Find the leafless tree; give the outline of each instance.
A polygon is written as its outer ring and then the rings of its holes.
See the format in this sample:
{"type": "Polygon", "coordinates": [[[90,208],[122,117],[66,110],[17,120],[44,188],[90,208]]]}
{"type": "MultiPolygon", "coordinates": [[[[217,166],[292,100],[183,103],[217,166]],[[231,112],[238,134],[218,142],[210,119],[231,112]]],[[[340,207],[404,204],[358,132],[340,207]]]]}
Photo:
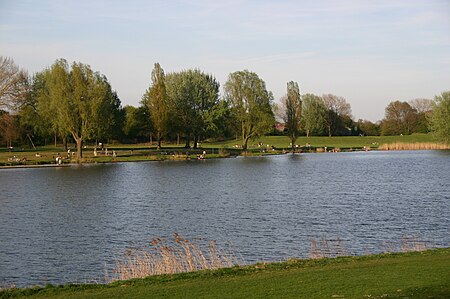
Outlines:
{"type": "Polygon", "coordinates": [[[0,57],[0,109],[4,109],[6,108],[12,110],[19,105],[24,98],[26,93],[27,87],[27,73],[19,68],[14,62],[13,59],[1,56],[0,57]]]}
{"type": "Polygon", "coordinates": [[[430,99],[419,98],[417,99],[416,99],[409,101],[410,106],[418,112],[416,113],[426,113],[431,111],[432,109],[433,101],[430,99]]]}

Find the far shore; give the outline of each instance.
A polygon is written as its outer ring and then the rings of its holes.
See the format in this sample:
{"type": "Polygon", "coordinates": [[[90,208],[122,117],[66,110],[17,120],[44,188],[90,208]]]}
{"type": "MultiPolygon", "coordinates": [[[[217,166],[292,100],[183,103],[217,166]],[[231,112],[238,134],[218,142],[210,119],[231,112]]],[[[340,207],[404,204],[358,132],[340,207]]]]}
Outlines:
{"type": "MultiPolygon", "coordinates": [[[[194,154],[190,155],[181,155],[177,156],[171,155],[154,155],[144,156],[122,157],[118,156],[114,158],[111,156],[102,156],[97,160],[91,157],[86,159],[80,163],[76,163],[73,158],[68,162],[64,162],[60,164],[55,163],[41,164],[31,164],[32,162],[28,164],[4,165],[0,165],[0,169],[36,168],[56,168],[73,167],[81,165],[107,164],[133,162],[180,161],[187,161],[206,160],[228,158],[234,158],[239,156],[256,157],[291,154],[320,153],[325,153],[324,148],[312,151],[298,151],[294,152],[285,150],[278,150],[271,152],[251,152],[231,155],[229,154],[207,154],[201,158],[194,154]]],[[[449,148],[419,148],[415,149],[399,148],[393,148],[389,149],[355,149],[339,150],[333,149],[325,152],[327,153],[350,152],[388,151],[411,150],[446,150],[449,148]]],[[[24,164],[28,162],[20,162],[24,164]]]]}
{"type": "MultiPolygon", "coordinates": [[[[176,161],[214,159],[241,156],[258,156],[287,154],[292,152],[292,147],[287,136],[265,136],[251,142],[247,151],[243,151],[240,140],[210,141],[201,143],[197,149],[184,147],[180,144],[165,143],[161,149],[157,149],[155,143],[135,144],[106,144],[101,147],[88,146],[83,149],[83,155],[82,164],[129,162],[139,162],[177,160],[176,161]]],[[[439,150],[450,149],[450,145],[435,142],[431,134],[414,134],[407,136],[369,136],[325,137],[299,137],[294,146],[294,153],[315,153],[396,150],[439,150]]],[[[0,149],[0,169],[19,168],[64,167],[78,165],[75,156],[75,146],[70,144],[67,151],[62,145],[54,146],[47,146],[30,149],[23,147],[9,149],[0,149]],[[57,164],[56,157],[61,157],[61,163],[57,164]]]]}

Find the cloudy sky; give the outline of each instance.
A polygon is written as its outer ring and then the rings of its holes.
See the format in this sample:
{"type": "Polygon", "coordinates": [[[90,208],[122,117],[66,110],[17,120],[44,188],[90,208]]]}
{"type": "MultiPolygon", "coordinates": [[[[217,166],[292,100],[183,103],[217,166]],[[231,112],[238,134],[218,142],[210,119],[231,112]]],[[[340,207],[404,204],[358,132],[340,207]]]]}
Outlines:
{"type": "Polygon", "coordinates": [[[303,1],[248,0],[212,1],[205,0],[119,1],[0,0],[0,55],[11,57],[20,66],[32,73],[46,68],[59,58],[86,63],[107,77],[125,105],[138,105],[142,95],[149,86],[151,71],[155,62],[159,62],[166,73],[192,68],[198,68],[215,76],[222,86],[231,72],[246,69],[256,72],[265,82],[277,100],[285,94],[287,81],[298,81],[302,93],[314,93],[318,95],[329,93],[344,97],[351,104],[354,117],[377,121],[384,117],[384,109],[391,100],[407,101],[417,98],[431,98],[450,88],[450,0],[367,0],[351,1],[325,0],[303,1]]]}

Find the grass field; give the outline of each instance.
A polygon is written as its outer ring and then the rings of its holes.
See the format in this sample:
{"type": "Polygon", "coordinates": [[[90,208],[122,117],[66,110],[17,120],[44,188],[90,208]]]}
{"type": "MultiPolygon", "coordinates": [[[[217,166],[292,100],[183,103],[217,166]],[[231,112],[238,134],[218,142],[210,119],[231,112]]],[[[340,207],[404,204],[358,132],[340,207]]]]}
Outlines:
{"type": "MultiPolygon", "coordinates": [[[[108,156],[105,151],[97,151],[97,156],[94,156],[93,146],[87,146],[83,151],[84,162],[91,163],[96,163],[136,161],[149,161],[173,159],[194,159],[205,150],[208,158],[214,158],[241,155],[242,149],[238,146],[242,144],[241,140],[230,140],[219,142],[203,142],[197,150],[185,149],[183,144],[178,145],[170,143],[163,144],[163,149],[157,150],[155,144],[107,144],[108,156]],[[116,151],[116,158],[111,154],[116,151]]],[[[365,147],[374,150],[381,146],[388,144],[401,143],[412,149],[418,144],[435,144],[431,134],[414,134],[406,136],[368,136],[362,137],[358,136],[336,137],[299,137],[296,143],[300,146],[301,150],[306,151],[326,148],[331,150],[336,148],[340,150],[360,150],[365,147]]],[[[74,155],[66,159],[67,153],[63,147],[46,146],[34,149],[22,148],[14,148],[11,152],[4,148],[0,150],[0,166],[35,165],[43,165],[56,164],[55,159],[59,152],[63,158],[62,164],[75,163],[74,155]]],[[[249,142],[249,154],[256,155],[281,153],[290,150],[290,142],[287,136],[265,136],[249,142]]],[[[71,145],[72,150],[76,147],[71,145]]]]}
{"type": "Polygon", "coordinates": [[[450,248],[419,252],[387,254],[357,257],[344,257],[332,259],[302,260],[295,260],[279,263],[230,268],[213,271],[203,271],[172,275],[153,276],[148,278],[117,282],[107,285],[70,285],[57,287],[49,286],[42,288],[18,289],[7,290],[0,294],[0,298],[169,298],[336,298],[450,298],[450,248]]]}
{"type": "MultiPolygon", "coordinates": [[[[326,146],[333,149],[334,147],[347,149],[352,148],[359,149],[364,147],[364,146],[376,149],[379,145],[400,142],[409,143],[430,142],[434,142],[433,136],[430,134],[411,134],[413,135],[397,136],[344,136],[326,137],[322,136],[318,137],[299,137],[296,142],[297,145],[303,146],[308,143],[313,147],[322,147],[326,146]]],[[[284,136],[266,136],[250,142],[250,148],[257,148],[258,141],[264,144],[272,145],[278,148],[283,148],[287,149],[290,148],[290,141],[288,137],[284,136]]],[[[240,140],[231,140],[225,142],[208,144],[204,144],[205,147],[209,146],[214,147],[232,147],[241,144],[240,140]]]]}

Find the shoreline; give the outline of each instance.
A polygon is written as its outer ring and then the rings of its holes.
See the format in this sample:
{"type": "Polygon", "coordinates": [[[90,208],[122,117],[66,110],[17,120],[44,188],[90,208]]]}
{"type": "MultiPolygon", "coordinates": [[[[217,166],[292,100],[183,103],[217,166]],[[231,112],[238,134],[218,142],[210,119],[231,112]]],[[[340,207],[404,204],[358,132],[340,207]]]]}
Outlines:
{"type": "Polygon", "coordinates": [[[448,271],[450,248],[437,248],[423,251],[395,252],[354,256],[344,256],[332,258],[306,259],[290,259],[279,262],[262,262],[253,264],[213,270],[204,270],[171,274],[155,275],[127,280],[119,280],[108,283],[72,283],[56,285],[49,284],[45,286],[37,285],[25,287],[13,287],[0,288],[0,298],[25,297],[34,297],[59,298],[63,297],[84,298],[88,295],[97,298],[109,298],[120,293],[121,297],[145,298],[151,297],[158,298],[176,297],[183,291],[183,298],[197,298],[205,291],[216,292],[211,298],[217,298],[232,289],[226,298],[274,298],[287,297],[326,298],[335,297],[337,284],[345,287],[339,289],[340,294],[337,298],[355,298],[372,297],[366,294],[371,293],[377,298],[385,297],[387,294],[411,298],[424,298],[426,294],[436,298],[442,298],[450,291],[446,278],[448,271]],[[264,286],[269,282],[271,290],[270,295],[264,286]],[[249,287],[253,296],[247,296],[249,287]],[[289,296],[284,292],[289,291],[289,296]]]}
{"type": "MultiPolygon", "coordinates": [[[[279,156],[280,155],[292,154],[292,151],[281,151],[277,150],[276,152],[251,152],[247,155],[237,154],[239,155],[223,155],[225,156],[215,155],[212,157],[208,157],[201,159],[197,159],[194,155],[187,157],[173,157],[170,155],[156,156],[158,155],[150,156],[144,156],[147,158],[139,158],[137,155],[135,160],[123,159],[117,156],[116,160],[104,161],[87,161],[80,163],[74,163],[72,162],[60,164],[53,163],[45,164],[30,164],[8,165],[0,165],[0,169],[41,168],[63,168],[72,167],[80,165],[109,164],[115,163],[142,162],[151,162],[174,161],[188,161],[220,159],[228,158],[245,157],[279,156]]],[[[426,150],[449,150],[447,149],[382,149],[374,148],[365,150],[363,149],[339,150],[338,151],[332,150],[326,152],[324,151],[312,151],[296,152],[293,154],[303,154],[310,153],[314,154],[335,153],[371,152],[372,151],[380,152],[385,151],[404,151],[419,150],[417,151],[426,150]]]]}

